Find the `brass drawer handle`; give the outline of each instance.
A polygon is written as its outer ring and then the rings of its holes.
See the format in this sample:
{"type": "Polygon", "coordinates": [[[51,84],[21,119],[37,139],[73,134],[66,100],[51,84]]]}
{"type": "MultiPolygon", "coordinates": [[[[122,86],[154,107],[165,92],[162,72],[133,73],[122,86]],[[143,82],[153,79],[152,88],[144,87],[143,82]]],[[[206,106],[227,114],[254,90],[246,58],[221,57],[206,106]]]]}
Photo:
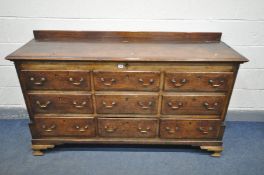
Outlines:
{"type": "Polygon", "coordinates": [[[43,85],[46,80],[46,78],[45,77],[41,77],[39,81],[35,81],[35,78],[34,77],[30,77],[30,81],[33,81],[34,83],[34,85],[41,86],[43,85]]]}
{"type": "Polygon", "coordinates": [[[79,125],[76,125],[75,128],[76,129],[80,132],[85,132],[88,128],[90,126],[86,125],[84,127],[80,127],[79,125]]]}
{"type": "Polygon", "coordinates": [[[40,127],[43,127],[41,128],[45,130],[43,131],[50,132],[51,132],[55,130],[56,129],[56,125],[54,124],[53,124],[50,126],[49,127],[44,124],[40,127]]]}
{"type": "Polygon", "coordinates": [[[109,82],[105,82],[107,81],[103,78],[100,78],[101,82],[103,82],[103,83],[105,86],[109,86],[114,85],[112,84],[116,82],[116,79],[112,78],[109,82]]]}
{"type": "Polygon", "coordinates": [[[211,131],[214,129],[211,127],[209,127],[207,131],[204,127],[199,127],[199,131],[203,134],[208,134],[210,130],[211,131]]]}
{"type": "Polygon", "coordinates": [[[177,88],[182,86],[186,84],[187,82],[187,80],[186,79],[182,79],[179,81],[178,81],[173,78],[171,81],[173,83],[174,87],[178,87],[177,88]]]}
{"type": "Polygon", "coordinates": [[[148,127],[145,129],[144,129],[140,127],[138,127],[139,132],[143,134],[145,134],[149,132],[150,131],[150,127],[148,127]]]}
{"type": "Polygon", "coordinates": [[[108,126],[105,126],[104,128],[106,132],[111,133],[115,132],[117,128],[113,128],[108,126]]]}
{"type": "Polygon", "coordinates": [[[45,104],[41,104],[40,101],[37,100],[36,103],[40,108],[44,109],[48,107],[49,105],[50,103],[51,105],[51,101],[47,101],[45,104]]]}
{"type": "Polygon", "coordinates": [[[165,129],[168,133],[172,134],[179,130],[179,127],[175,127],[175,129],[169,128],[171,127],[166,127],[165,129]]]}
{"type": "Polygon", "coordinates": [[[224,82],[224,80],[220,80],[219,79],[218,84],[215,80],[211,79],[208,81],[211,86],[216,88],[221,86],[224,85],[225,80],[224,82]]]}
{"type": "Polygon", "coordinates": [[[73,104],[75,108],[83,108],[87,103],[88,102],[84,101],[79,105],[78,105],[77,101],[73,101],[73,104]]]}
{"type": "Polygon", "coordinates": [[[212,106],[211,108],[208,102],[206,102],[205,101],[204,106],[207,110],[216,110],[218,105],[219,105],[216,101],[212,106]]]}
{"type": "Polygon", "coordinates": [[[104,107],[109,109],[113,108],[116,104],[116,102],[114,101],[112,101],[111,105],[106,105],[108,104],[104,101],[102,102],[104,106],[104,107]]]}
{"type": "Polygon", "coordinates": [[[74,78],[70,77],[69,79],[69,83],[70,82],[74,85],[78,86],[81,85],[84,80],[83,76],[82,78],[81,76],[80,80],[74,80],[74,78]],[[78,81],[79,81],[79,82],[78,83],[78,81]]]}
{"type": "Polygon", "coordinates": [[[173,102],[168,102],[168,106],[172,109],[174,110],[179,109],[183,106],[183,103],[181,102],[177,102],[177,104],[173,105],[173,102]]]}
{"type": "Polygon", "coordinates": [[[150,79],[148,83],[145,83],[143,79],[141,78],[138,79],[138,80],[141,84],[143,86],[149,86],[153,84],[154,83],[154,79],[150,79]]]}
{"type": "Polygon", "coordinates": [[[146,104],[142,102],[138,102],[138,105],[143,109],[148,109],[154,104],[152,103],[154,102],[150,101],[146,104]]]}

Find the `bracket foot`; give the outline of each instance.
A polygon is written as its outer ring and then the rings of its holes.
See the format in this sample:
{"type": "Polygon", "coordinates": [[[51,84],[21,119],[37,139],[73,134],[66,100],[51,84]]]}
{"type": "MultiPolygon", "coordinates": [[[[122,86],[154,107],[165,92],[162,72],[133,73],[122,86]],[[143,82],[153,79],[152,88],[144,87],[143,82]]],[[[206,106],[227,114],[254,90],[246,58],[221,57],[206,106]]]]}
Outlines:
{"type": "Polygon", "coordinates": [[[199,147],[203,150],[212,151],[214,152],[210,155],[213,157],[220,157],[221,155],[222,150],[223,152],[223,146],[201,146],[199,147]]]}

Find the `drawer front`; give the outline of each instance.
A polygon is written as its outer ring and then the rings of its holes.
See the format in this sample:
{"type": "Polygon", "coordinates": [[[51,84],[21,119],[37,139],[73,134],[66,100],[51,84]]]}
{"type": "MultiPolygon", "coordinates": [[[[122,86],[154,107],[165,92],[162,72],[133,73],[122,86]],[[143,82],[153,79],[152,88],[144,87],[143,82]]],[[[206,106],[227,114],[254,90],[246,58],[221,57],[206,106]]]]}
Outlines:
{"type": "Polygon", "coordinates": [[[131,137],[138,138],[151,138],[156,136],[157,135],[158,121],[157,119],[131,118],[121,118],[117,119],[113,118],[98,118],[98,131],[100,136],[103,137],[122,137],[127,138],[131,137]]]}
{"type": "Polygon", "coordinates": [[[161,138],[182,139],[201,139],[205,138],[209,139],[214,139],[218,137],[218,134],[221,127],[221,121],[219,120],[186,120],[166,119],[161,119],[160,122],[160,136],[161,138]]]}
{"type": "Polygon", "coordinates": [[[76,118],[78,117],[70,118],[57,118],[53,117],[55,118],[35,118],[34,121],[33,128],[35,129],[39,136],[78,136],[93,137],[96,135],[95,132],[95,119],[93,118],[76,118]]]}
{"type": "Polygon", "coordinates": [[[159,90],[160,82],[160,73],[158,72],[103,72],[97,71],[99,72],[94,72],[94,80],[95,90],[124,90],[143,91],[157,91],[159,90]]]}
{"type": "Polygon", "coordinates": [[[93,113],[92,100],[91,95],[89,94],[78,94],[73,95],[57,94],[47,94],[35,93],[33,94],[29,94],[29,99],[31,107],[33,113],[59,113],[63,114],[68,113],[74,113],[79,114],[84,113],[88,114],[89,113],[93,113]]]}
{"type": "Polygon", "coordinates": [[[157,114],[158,96],[159,95],[96,95],[96,109],[98,114],[157,114]]]}
{"type": "Polygon", "coordinates": [[[189,72],[191,73],[178,72],[180,73],[167,73],[165,74],[165,78],[164,89],[167,91],[227,91],[231,86],[233,79],[233,73],[229,72],[213,73],[195,73],[189,72]]]}
{"type": "Polygon", "coordinates": [[[172,95],[174,96],[167,95],[169,96],[165,95],[163,96],[162,105],[162,114],[172,114],[170,115],[177,114],[211,114],[220,115],[223,109],[225,101],[225,96],[223,95],[212,96],[200,95],[172,95]]]}
{"type": "Polygon", "coordinates": [[[26,89],[31,90],[90,90],[90,75],[89,71],[22,71],[23,77],[24,75],[26,89]]]}

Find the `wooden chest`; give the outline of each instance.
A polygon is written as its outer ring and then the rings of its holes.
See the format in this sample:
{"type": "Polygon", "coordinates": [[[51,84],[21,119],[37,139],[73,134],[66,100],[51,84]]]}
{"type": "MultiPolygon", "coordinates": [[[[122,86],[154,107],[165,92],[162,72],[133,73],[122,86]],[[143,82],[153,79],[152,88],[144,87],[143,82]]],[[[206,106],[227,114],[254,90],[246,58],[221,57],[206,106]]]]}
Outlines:
{"type": "Polygon", "coordinates": [[[221,33],[183,33],[161,32],[87,32],[65,31],[34,31],[34,39],[7,57],[8,60],[14,61],[30,118],[30,128],[32,136],[32,147],[34,155],[43,155],[43,150],[52,148],[56,145],[67,143],[132,144],[160,144],[189,145],[198,146],[202,149],[213,151],[213,156],[220,156],[220,152],[223,150],[222,141],[224,130],[224,123],[230,98],[240,63],[249,61],[221,41],[221,33]]]}

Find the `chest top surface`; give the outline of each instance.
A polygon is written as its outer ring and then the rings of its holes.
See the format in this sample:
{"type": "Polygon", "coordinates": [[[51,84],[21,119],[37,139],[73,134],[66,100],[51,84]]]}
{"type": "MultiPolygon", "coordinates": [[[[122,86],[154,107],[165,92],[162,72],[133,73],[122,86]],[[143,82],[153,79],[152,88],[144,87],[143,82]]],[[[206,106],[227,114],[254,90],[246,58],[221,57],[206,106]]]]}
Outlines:
{"type": "Polygon", "coordinates": [[[34,38],[26,44],[5,58],[11,60],[61,60],[84,61],[146,61],[179,62],[238,62],[240,63],[248,61],[247,59],[228,46],[228,45],[221,41],[221,33],[194,33],[172,32],[99,32],[89,31],[85,32],[75,31],[34,31],[34,38]]]}

